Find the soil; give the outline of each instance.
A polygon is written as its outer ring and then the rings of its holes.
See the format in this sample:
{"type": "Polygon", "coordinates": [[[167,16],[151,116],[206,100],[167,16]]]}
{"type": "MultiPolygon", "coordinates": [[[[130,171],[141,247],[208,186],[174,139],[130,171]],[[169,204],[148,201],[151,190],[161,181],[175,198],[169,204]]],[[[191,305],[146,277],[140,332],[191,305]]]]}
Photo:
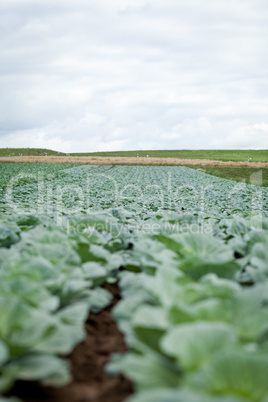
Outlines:
{"type": "Polygon", "coordinates": [[[116,324],[112,317],[111,312],[112,307],[120,300],[120,292],[117,285],[105,285],[104,287],[113,293],[114,298],[112,304],[107,308],[97,314],[90,314],[85,324],[86,331],[87,335],[83,342],[77,345],[68,358],[71,362],[73,381],[68,385],[58,389],[49,387],[42,387],[34,383],[18,381],[10,394],[18,397],[27,402],[122,402],[133,393],[131,382],[121,375],[116,377],[110,377],[105,373],[104,368],[109,359],[110,354],[117,352],[124,352],[127,350],[122,333],[120,333],[116,324]]]}
{"type": "Polygon", "coordinates": [[[1,157],[0,162],[35,163],[71,163],[91,165],[159,165],[204,166],[215,166],[238,167],[264,168],[268,168],[268,163],[260,162],[245,162],[221,161],[201,159],[190,159],[168,158],[127,157],[87,157],[79,156],[81,157],[73,156],[18,156],[14,157],[1,157]]]}

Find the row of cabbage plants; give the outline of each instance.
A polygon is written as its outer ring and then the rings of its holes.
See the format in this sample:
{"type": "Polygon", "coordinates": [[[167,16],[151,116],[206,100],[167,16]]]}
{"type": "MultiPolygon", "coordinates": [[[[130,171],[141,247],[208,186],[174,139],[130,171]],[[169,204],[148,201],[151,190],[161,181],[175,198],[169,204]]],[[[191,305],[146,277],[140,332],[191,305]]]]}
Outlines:
{"type": "MultiPolygon", "coordinates": [[[[127,354],[116,354],[107,369],[110,374],[123,373],[134,382],[137,394],[130,398],[128,402],[178,402],[186,400],[190,402],[217,401],[240,402],[244,401],[266,402],[268,398],[268,388],[266,378],[268,367],[268,220],[262,221],[262,230],[251,221],[228,218],[213,220],[213,234],[174,233],[166,234],[166,221],[164,217],[160,220],[165,231],[160,230],[158,234],[142,236],[135,242],[127,268],[135,272],[122,272],[120,285],[124,299],[116,306],[113,313],[121,329],[125,334],[129,350],[127,354]]],[[[194,220],[196,216],[184,216],[176,220],[194,220]]]]}
{"type": "Polygon", "coordinates": [[[107,218],[100,216],[88,220],[78,219],[78,225],[88,229],[67,234],[67,226],[58,227],[49,217],[23,216],[12,216],[0,217],[0,394],[9,391],[16,380],[35,380],[47,385],[60,386],[70,382],[70,370],[67,360],[63,357],[71,352],[74,346],[85,337],[84,322],[90,312],[97,312],[110,304],[112,297],[110,292],[100,287],[105,282],[113,283],[117,277],[116,273],[123,262],[121,255],[112,253],[112,243],[110,251],[106,232],[99,232],[93,227],[96,222],[100,223],[107,218]]]}

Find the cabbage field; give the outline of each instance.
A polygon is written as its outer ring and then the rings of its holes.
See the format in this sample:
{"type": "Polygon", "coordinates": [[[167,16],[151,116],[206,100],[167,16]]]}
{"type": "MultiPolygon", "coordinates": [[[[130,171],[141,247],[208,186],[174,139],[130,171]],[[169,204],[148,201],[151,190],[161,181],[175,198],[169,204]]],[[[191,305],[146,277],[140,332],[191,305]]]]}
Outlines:
{"type": "Polygon", "coordinates": [[[70,363],[66,357],[85,336],[84,323],[89,313],[97,314],[111,304],[113,296],[105,284],[118,284],[122,298],[112,310],[112,314],[125,338],[128,352],[112,354],[105,370],[111,376],[122,374],[132,381],[135,393],[124,399],[128,402],[268,402],[268,188],[221,179],[190,168],[177,166],[101,166],[0,163],[0,396],[0,401],[18,401],[11,392],[17,381],[34,381],[46,386],[61,387],[71,381],[70,363]]]}

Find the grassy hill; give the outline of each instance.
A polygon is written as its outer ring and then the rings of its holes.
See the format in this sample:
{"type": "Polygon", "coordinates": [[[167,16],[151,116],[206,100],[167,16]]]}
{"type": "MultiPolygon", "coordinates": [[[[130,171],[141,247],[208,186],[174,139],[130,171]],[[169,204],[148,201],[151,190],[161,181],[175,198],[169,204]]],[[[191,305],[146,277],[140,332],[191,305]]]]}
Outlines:
{"type": "Polygon", "coordinates": [[[65,154],[65,153],[55,151],[48,149],[28,148],[0,148],[0,157],[3,156],[17,156],[21,154],[25,156],[45,156],[45,154],[52,156],[66,155],[65,154]]]}
{"type": "Polygon", "coordinates": [[[126,157],[137,156],[137,154],[141,157],[145,157],[148,155],[151,157],[182,158],[185,159],[208,159],[212,160],[233,161],[247,161],[249,156],[255,162],[268,162],[268,150],[160,150],[152,151],[146,150],[144,151],[129,151],[107,152],[81,153],[76,153],[70,154],[76,156],[105,156],[109,157],[116,156],[126,157]]]}

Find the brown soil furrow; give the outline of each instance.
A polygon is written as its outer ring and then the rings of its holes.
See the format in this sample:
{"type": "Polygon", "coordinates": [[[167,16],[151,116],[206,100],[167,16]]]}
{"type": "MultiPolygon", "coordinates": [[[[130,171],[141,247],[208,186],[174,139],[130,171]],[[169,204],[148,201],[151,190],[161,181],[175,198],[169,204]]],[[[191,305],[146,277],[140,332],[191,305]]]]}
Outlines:
{"type": "Polygon", "coordinates": [[[97,314],[90,314],[85,324],[87,333],[86,337],[73,351],[69,357],[71,362],[73,381],[68,385],[59,389],[51,388],[43,388],[34,383],[24,382],[18,382],[13,390],[11,394],[19,397],[25,402],[113,402],[122,402],[133,392],[131,382],[123,376],[110,377],[105,373],[104,368],[109,359],[110,355],[115,352],[126,352],[126,347],[123,334],[118,329],[117,325],[113,319],[111,313],[112,307],[117,303],[120,298],[120,292],[117,285],[105,285],[105,288],[109,290],[113,293],[114,297],[112,304],[107,308],[97,314]]]}
{"type": "Polygon", "coordinates": [[[249,162],[241,161],[237,162],[231,161],[221,161],[201,159],[189,159],[167,158],[157,158],[135,157],[95,157],[55,156],[17,156],[15,157],[1,157],[0,162],[30,163],[71,163],[91,165],[165,165],[198,166],[196,165],[205,166],[215,166],[238,167],[264,168],[268,168],[268,162],[249,162]]]}

